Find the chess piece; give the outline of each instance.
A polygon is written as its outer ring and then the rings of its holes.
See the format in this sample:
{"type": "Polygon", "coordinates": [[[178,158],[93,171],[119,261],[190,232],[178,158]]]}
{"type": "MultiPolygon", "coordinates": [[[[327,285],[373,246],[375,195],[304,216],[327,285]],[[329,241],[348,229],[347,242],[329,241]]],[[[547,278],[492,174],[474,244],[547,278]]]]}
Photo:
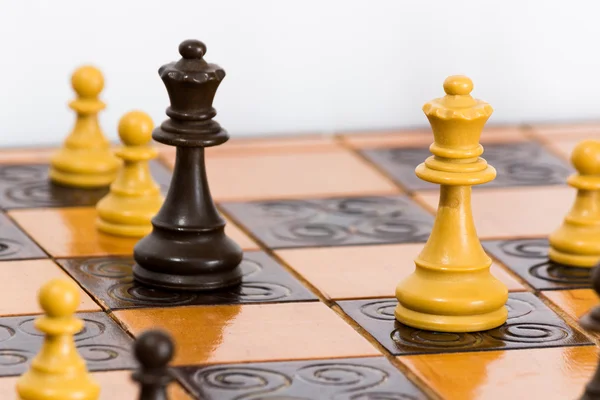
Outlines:
{"type": "Polygon", "coordinates": [[[167,333],[157,330],[150,330],[141,334],[134,344],[134,354],[140,366],[138,370],[132,374],[132,379],[140,385],[140,391],[139,400],[167,400],[167,385],[174,380],[169,370],[168,365],[172,358],[174,353],[174,345],[172,339],[167,333]]]}
{"type": "Polygon", "coordinates": [[[74,341],[74,335],[82,330],[84,326],[83,321],[73,316],[80,302],[79,290],[77,286],[69,280],[55,279],[46,283],[38,293],[39,303],[45,314],[35,320],[35,327],[45,335],[44,342],[41,350],[32,361],[30,369],[21,376],[17,383],[17,392],[21,400],[95,400],[99,398],[100,387],[89,375],[84,361],[77,352],[74,341]]]}
{"type": "MultiPolygon", "coordinates": [[[[600,306],[596,306],[588,313],[579,319],[580,325],[585,329],[591,332],[600,333],[600,306]]],[[[600,400],[600,364],[599,364],[592,378],[585,387],[584,393],[580,400],[600,400]]],[[[596,265],[592,271],[592,286],[596,294],[600,296],[600,265],[596,265]]]]}
{"type": "Polygon", "coordinates": [[[164,200],[159,185],[154,181],[149,168],[149,161],[158,155],[158,151],[149,144],[152,138],[153,123],[151,117],[140,111],[133,111],[124,115],[119,122],[118,130],[120,138],[124,146],[116,152],[116,155],[124,161],[117,177],[110,187],[110,192],[98,202],[96,207],[98,215],[97,222],[98,229],[105,233],[118,236],[143,237],[152,231],[151,220],[159,210],[164,200]]]}
{"type": "Polygon", "coordinates": [[[568,184],[577,190],[576,200],[561,226],[549,236],[550,249],[549,257],[552,261],[567,266],[592,268],[600,261],[600,141],[594,140],[586,140],[579,143],[572,152],[571,161],[577,172],[568,178],[568,184]]]}
{"type": "Polygon", "coordinates": [[[401,323],[419,329],[447,332],[470,332],[490,329],[500,326],[506,321],[508,312],[505,306],[508,296],[508,289],[490,273],[491,260],[484,251],[477,235],[471,208],[471,186],[491,182],[496,176],[496,170],[480,157],[483,153],[483,148],[479,143],[481,132],[493,110],[490,105],[469,95],[474,85],[469,78],[462,76],[451,76],[444,81],[446,96],[425,104],[423,109],[432,127],[435,142],[429,147],[433,155],[416,168],[416,176],[428,182],[440,184],[440,200],[435,222],[427,242],[415,261],[416,270],[396,287],[396,296],[399,303],[395,311],[395,317],[401,323]]]}
{"type": "Polygon", "coordinates": [[[108,141],[102,132],[98,122],[98,113],[106,106],[98,97],[104,86],[104,80],[100,71],[92,66],[83,66],[75,71],[72,77],[72,86],[78,97],[69,105],[77,114],[76,122],[72,131],[65,141],[63,147],[52,156],[49,177],[52,182],[64,186],[83,188],[107,187],[115,178],[121,162],[112,152],[108,141]]]}
{"type": "Polygon", "coordinates": [[[176,146],[176,159],[169,190],[158,214],[152,219],[153,231],[138,242],[134,249],[135,264],[133,268],[134,279],[144,285],[160,288],[180,290],[211,290],[240,284],[242,274],[240,266],[243,252],[239,246],[224,233],[225,222],[216,209],[209,190],[205,166],[205,147],[221,145],[228,140],[229,135],[213,118],[216,114],[212,102],[218,87],[226,73],[219,66],[205,62],[206,46],[197,40],[186,40],[178,48],[183,59],[160,67],[159,73],[167,89],[171,103],[167,110],[168,119],[153,131],[153,139],[167,145],[176,146]]]}

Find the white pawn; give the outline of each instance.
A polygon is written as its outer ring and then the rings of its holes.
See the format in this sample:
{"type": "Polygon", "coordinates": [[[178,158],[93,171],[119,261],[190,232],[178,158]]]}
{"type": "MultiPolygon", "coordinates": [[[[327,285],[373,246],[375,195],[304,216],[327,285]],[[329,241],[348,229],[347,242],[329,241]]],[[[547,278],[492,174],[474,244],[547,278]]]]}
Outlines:
{"type": "Polygon", "coordinates": [[[131,237],[143,237],[152,231],[151,219],[158,213],[164,200],[159,185],[154,181],[149,168],[149,161],[157,157],[158,151],[150,145],[152,139],[153,121],[147,114],[140,111],[133,111],[124,115],[120,120],[118,128],[119,135],[124,146],[115,154],[124,161],[115,181],[111,184],[109,193],[97,203],[96,207],[98,215],[97,226],[100,231],[111,235],[131,237]]]}
{"type": "Polygon", "coordinates": [[[72,281],[63,279],[54,279],[45,284],[38,293],[39,303],[45,314],[35,320],[35,327],[45,335],[44,342],[41,350],[32,361],[30,369],[22,375],[17,382],[17,392],[21,400],[95,400],[99,399],[100,387],[88,373],[85,362],[75,348],[74,335],[82,330],[84,326],[83,321],[73,316],[80,302],[79,289],[72,281]]]}

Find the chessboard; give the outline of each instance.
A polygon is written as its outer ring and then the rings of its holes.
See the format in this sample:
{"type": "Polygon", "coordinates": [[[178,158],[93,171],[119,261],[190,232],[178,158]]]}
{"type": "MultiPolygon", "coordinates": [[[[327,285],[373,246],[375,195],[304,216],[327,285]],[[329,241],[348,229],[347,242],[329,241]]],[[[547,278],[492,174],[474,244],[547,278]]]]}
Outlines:
{"type": "MultiPolygon", "coordinates": [[[[49,161],[56,148],[7,149],[0,151],[0,398],[14,398],[16,378],[25,372],[44,339],[32,323],[41,312],[36,293],[47,280],[63,276],[77,283],[82,293],[77,315],[86,326],[75,338],[77,349],[102,389],[101,399],[137,399],[138,388],[129,376],[136,365],[131,348],[138,334],[157,327],[170,333],[177,348],[171,364],[177,379],[169,386],[170,399],[505,399],[537,398],[565,400],[579,397],[597,367],[598,337],[582,329],[577,320],[599,302],[590,282],[590,269],[559,266],[548,259],[548,235],[558,227],[573,204],[576,192],[566,181],[574,171],[570,161],[571,150],[583,139],[600,138],[600,123],[571,125],[487,126],[481,136],[485,159],[498,170],[496,180],[473,188],[472,205],[477,232],[484,248],[493,260],[492,274],[509,288],[508,321],[496,329],[472,333],[443,333],[414,329],[394,321],[395,285],[414,270],[414,260],[429,237],[437,207],[439,187],[416,178],[414,169],[430,155],[431,130],[367,132],[232,139],[221,146],[206,149],[206,163],[212,196],[226,223],[226,233],[244,249],[241,286],[203,293],[160,290],[138,285],[132,278],[132,252],[137,239],[111,236],[97,231],[95,205],[109,189],[78,189],[55,185],[48,180],[49,161]]],[[[160,154],[149,166],[155,180],[167,191],[175,158],[174,148],[158,145],[160,154]]]]}

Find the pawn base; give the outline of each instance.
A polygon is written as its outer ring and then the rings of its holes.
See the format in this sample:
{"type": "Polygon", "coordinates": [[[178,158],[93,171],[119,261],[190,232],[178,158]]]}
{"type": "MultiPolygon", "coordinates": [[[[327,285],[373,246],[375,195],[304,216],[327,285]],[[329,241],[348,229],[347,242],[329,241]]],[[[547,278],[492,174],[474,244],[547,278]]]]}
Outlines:
{"type": "Polygon", "coordinates": [[[600,260],[600,221],[596,218],[589,218],[589,220],[583,221],[568,215],[558,229],[548,236],[550,247],[548,255],[550,260],[565,266],[590,268],[595,266],[600,260]]]}
{"type": "Polygon", "coordinates": [[[98,215],[96,225],[99,231],[110,235],[128,237],[135,237],[142,238],[152,232],[152,219],[158,212],[163,202],[163,198],[157,186],[156,190],[142,196],[120,196],[111,192],[97,203],[96,208],[98,215]]]}
{"type": "Polygon", "coordinates": [[[70,187],[89,189],[107,187],[113,182],[116,177],[115,173],[84,174],[76,173],[70,173],[54,169],[49,170],[49,177],[52,182],[58,185],[70,187]]]}
{"type": "Polygon", "coordinates": [[[57,184],[71,187],[88,188],[107,187],[115,180],[122,163],[109,149],[101,150],[80,150],[62,149],[51,159],[51,167],[49,173],[49,177],[51,181],[57,184]]]}
{"type": "Polygon", "coordinates": [[[99,385],[86,374],[74,376],[66,380],[54,375],[42,373],[34,370],[31,370],[20,377],[16,385],[16,389],[20,400],[95,400],[99,399],[100,391],[99,385]]]}
{"type": "Polygon", "coordinates": [[[117,224],[98,218],[96,221],[96,225],[98,230],[103,233],[114,236],[125,237],[139,238],[143,237],[147,235],[152,231],[152,227],[151,223],[144,225],[129,225],[117,224]]]}
{"type": "Polygon", "coordinates": [[[561,251],[555,248],[551,247],[548,254],[550,260],[554,262],[562,265],[568,267],[591,268],[597,265],[600,260],[600,254],[594,255],[578,254],[561,251]]]}
{"type": "Polygon", "coordinates": [[[508,311],[506,307],[484,314],[474,315],[437,315],[424,313],[408,309],[399,304],[395,310],[395,318],[403,324],[413,328],[432,331],[458,333],[462,333],[483,331],[496,328],[506,322],[508,315],[508,311]]]}

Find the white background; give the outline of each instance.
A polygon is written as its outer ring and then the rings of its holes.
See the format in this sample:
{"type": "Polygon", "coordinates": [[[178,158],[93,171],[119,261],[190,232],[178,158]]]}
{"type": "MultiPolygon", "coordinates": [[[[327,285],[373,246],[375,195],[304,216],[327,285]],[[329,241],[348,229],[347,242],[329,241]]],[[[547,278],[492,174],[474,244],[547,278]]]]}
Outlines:
{"type": "Polygon", "coordinates": [[[100,118],[107,137],[115,140],[118,117],[133,108],[147,111],[158,125],[164,118],[169,99],[156,71],[162,64],[179,59],[178,44],[187,37],[203,40],[208,47],[207,60],[219,64],[228,72],[214,103],[218,112],[217,119],[233,136],[322,132],[419,126],[427,123],[421,109],[424,102],[443,95],[442,84],[447,75],[466,74],[474,80],[474,95],[489,102],[496,110],[489,123],[594,120],[600,116],[600,30],[598,1],[503,0],[499,1],[304,0],[296,1],[238,0],[184,1],[118,0],[89,1],[75,0],[0,0],[0,145],[35,145],[60,143],[72,127],[73,115],[66,105],[73,97],[69,76],[77,66],[88,62],[102,69],[107,84],[101,98],[109,105],[100,118]]]}

